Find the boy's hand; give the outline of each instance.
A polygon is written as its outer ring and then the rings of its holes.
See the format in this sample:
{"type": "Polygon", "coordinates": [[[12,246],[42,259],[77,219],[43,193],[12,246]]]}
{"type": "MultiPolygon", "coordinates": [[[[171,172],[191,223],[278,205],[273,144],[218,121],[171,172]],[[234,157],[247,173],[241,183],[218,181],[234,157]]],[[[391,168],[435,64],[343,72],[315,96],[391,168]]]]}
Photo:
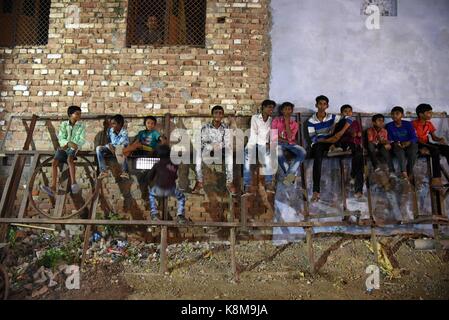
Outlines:
{"type": "Polygon", "coordinates": [[[411,144],[411,142],[409,141],[404,142],[402,143],[402,147],[405,148],[409,147],[411,144]]]}
{"type": "Polygon", "coordinates": [[[430,155],[430,153],[429,149],[424,147],[425,148],[422,148],[419,150],[422,156],[423,155],[430,155]]]}
{"type": "Polygon", "coordinates": [[[438,142],[441,144],[447,144],[445,138],[443,137],[441,137],[438,142]]]}
{"type": "Polygon", "coordinates": [[[385,148],[387,151],[391,150],[392,147],[391,146],[388,142],[386,145],[385,143],[385,148]]]}
{"type": "Polygon", "coordinates": [[[111,152],[115,152],[115,150],[114,146],[110,143],[108,144],[108,148],[109,148],[111,152]]]}

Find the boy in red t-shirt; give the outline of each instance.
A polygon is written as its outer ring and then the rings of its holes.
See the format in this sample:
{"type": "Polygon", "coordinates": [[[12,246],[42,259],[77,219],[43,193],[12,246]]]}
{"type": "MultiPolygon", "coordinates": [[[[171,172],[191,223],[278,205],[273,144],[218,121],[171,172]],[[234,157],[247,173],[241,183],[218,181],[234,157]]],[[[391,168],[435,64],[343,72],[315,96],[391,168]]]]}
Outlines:
{"type": "Polygon", "coordinates": [[[378,154],[387,162],[390,173],[390,177],[394,177],[395,170],[393,164],[390,154],[390,150],[392,149],[391,145],[388,140],[388,133],[384,126],[385,117],[381,114],[375,114],[372,118],[372,122],[373,126],[367,129],[367,143],[368,153],[373,166],[376,173],[380,171],[379,163],[378,154]]]}
{"type": "Polygon", "coordinates": [[[432,159],[433,176],[431,186],[435,188],[442,188],[441,176],[440,154],[444,156],[449,163],[449,148],[444,138],[436,136],[435,132],[436,129],[430,120],[432,117],[432,107],[428,104],[420,104],[416,109],[416,111],[418,118],[412,122],[417,134],[418,140],[418,146],[419,150],[422,155],[430,155],[432,159]],[[433,141],[438,143],[431,143],[429,140],[429,135],[431,136],[433,141]]]}

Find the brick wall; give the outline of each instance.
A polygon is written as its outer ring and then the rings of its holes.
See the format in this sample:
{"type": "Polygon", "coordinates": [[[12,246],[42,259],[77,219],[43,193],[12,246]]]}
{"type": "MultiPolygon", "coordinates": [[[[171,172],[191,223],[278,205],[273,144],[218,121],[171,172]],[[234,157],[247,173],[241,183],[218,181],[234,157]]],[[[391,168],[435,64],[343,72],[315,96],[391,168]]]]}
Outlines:
{"type": "MultiPolygon", "coordinates": [[[[126,34],[127,0],[75,1],[52,1],[50,13],[49,40],[46,46],[30,47],[0,48],[0,140],[4,138],[9,116],[20,114],[64,115],[69,104],[81,105],[83,112],[94,114],[163,114],[167,112],[174,114],[209,114],[211,106],[221,103],[228,114],[251,115],[268,95],[270,47],[269,31],[270,25],[269,0],[207,0],[206,43],[205,48],[177,47],[126,47],[125,38],[126,34]],[[80,9],[80,29],[65,28],[66,9],[70,5],[77,5],[80,9]]],[[[197,219],[218,219],[216,204],[205,196],[190,199],[187,206],[197,219]]],[[[21,122],[11,124],[11,133],[6,139],[6,149],[21,149],[26,136],[21,122]]],[[[34,143],[37,149],[52,149],[47,128],[40,122],[34,137],[34,143]]],[[[101,123],[92,121],[88,127],[88,142],[83,149],[93,149],[95,136],[101,128],[101,123]]],[[[141,127],[140,121],[129,123],[130,132],[137,132],[141,127]]],[[[187,120],[184,127],[190,128],[201,120],[187,120]]],[[[215,203],[223,204],[225,195],[221,192],[215,203]]],[[[111,196],[120,207],[123,202],[120,196],[111,196]]],[[[132,197],[138,200],[139,192],[133,192],[132,197]]],[[[143,208],[143,202],[137,202],[138,207],[143,208]]],[[[53,123],[56,130],[59,123],[53,123]]]]}

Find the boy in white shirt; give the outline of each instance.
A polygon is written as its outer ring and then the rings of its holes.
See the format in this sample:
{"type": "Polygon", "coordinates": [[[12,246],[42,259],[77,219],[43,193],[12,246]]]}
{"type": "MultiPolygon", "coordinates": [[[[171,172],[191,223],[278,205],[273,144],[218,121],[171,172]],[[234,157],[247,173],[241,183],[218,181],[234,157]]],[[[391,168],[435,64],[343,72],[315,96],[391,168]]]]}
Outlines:
{"type": "Polygon", "coordinates": [[[258,161],[262,164],[264,169],[263,171],[265,178],[265,183],[267,190],[274,191],[272,164],[270,160],[270,141],[272,117],[273,111],[276,105],[275,101],[269,100],[263,100],[261,107],[261,113],[252,116],[251,121],[250,136],[245,149],[245,154],[244,169],[243,173],[244,177],[244,190],[246,194],[250,193],[249,189],[251,184],[252,174],[250,170],[250,165],[256,163],[256,153],[259,157],[258,161]]]}

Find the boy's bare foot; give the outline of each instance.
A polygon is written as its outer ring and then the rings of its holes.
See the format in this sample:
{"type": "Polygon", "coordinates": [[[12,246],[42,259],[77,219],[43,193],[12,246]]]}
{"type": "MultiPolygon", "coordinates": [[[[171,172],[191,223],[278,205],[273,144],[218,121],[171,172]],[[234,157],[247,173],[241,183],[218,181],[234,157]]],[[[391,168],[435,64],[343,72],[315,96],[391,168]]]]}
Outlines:
{"type": "Polygon", "coordinates": [[[409,178],[408,174],[406,173],[408,172],[402,172],[401,175],[402,178],[406,180],[410,179],[409,178]]]}
{"type": "Polygon", "coordinates": [[[102,171],[98,176],[98,180],[101,180],[108,177],[108,172],[106,171],[102,171]]]}
{"type": "Polygon", "coordinates": [[[237,190],[233,183],[228,183],[227,186],[226,186],[228,190],[231,194],[231,195],[235,195],[237,194],[237,190]]]}
{"type": "Polygon", "coordinates": [[[312,196],[312,197],[311,201],[314,202],[316,202],[320,200],[320,193],[316,192],[314,192],[312,196]]]}
{"type": "Polygon", "coordinates": [[[195,185],[191,193],[194,194],[200,194],[203,188],[203,183],[198,181],[196,181],[195,185]]]}
{"type": "Polygon", "coordinates": [[[243,196],[251,195],[252,193],[250,189],[250,186],[244,186],[244,192],[243,196]]]}

